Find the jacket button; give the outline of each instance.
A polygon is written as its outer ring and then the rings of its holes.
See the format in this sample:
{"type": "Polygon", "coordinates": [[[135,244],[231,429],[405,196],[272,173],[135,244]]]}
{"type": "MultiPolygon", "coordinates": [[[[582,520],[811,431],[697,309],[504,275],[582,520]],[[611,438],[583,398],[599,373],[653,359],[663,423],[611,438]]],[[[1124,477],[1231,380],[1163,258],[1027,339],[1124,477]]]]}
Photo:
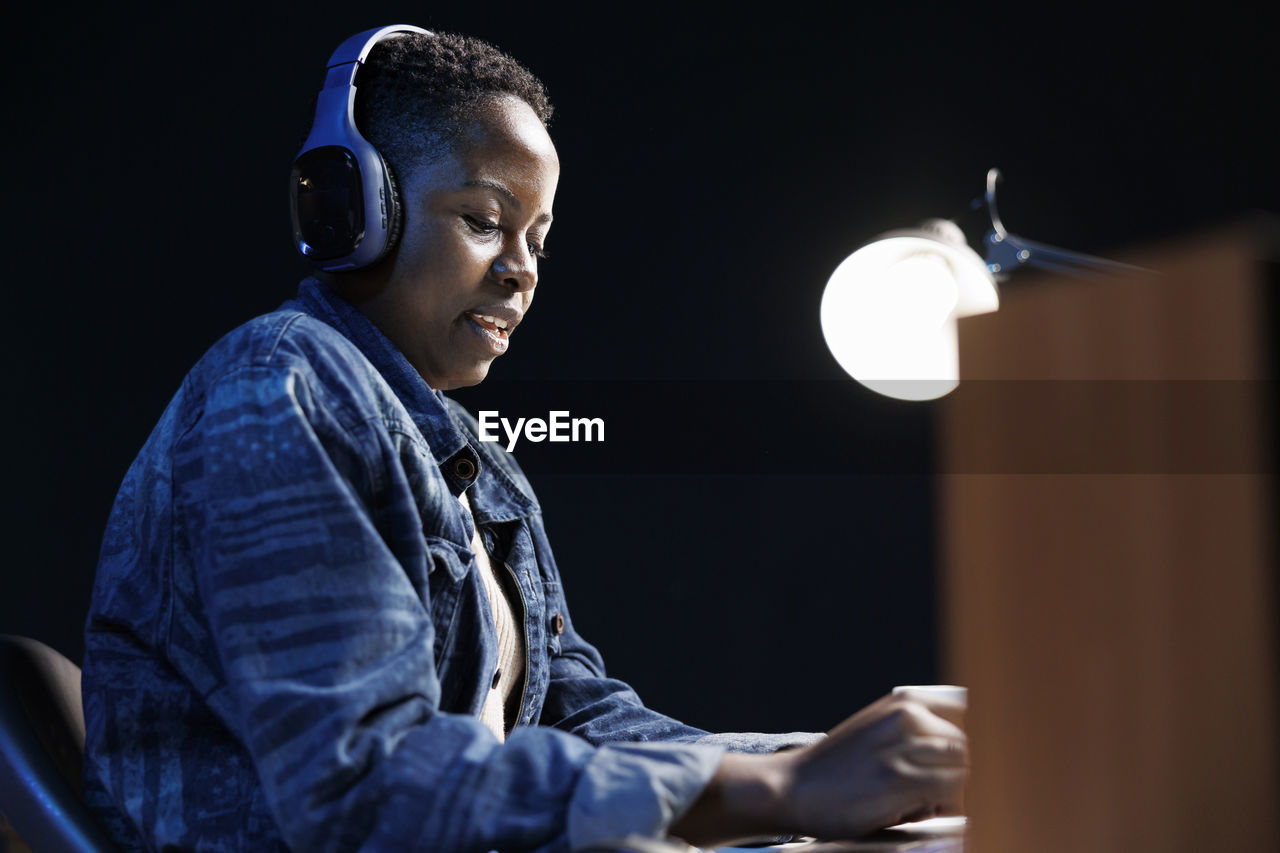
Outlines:
{"type": "Polygon", "coordinates": [[[472,478],[476,472],[476,468],[473,462],[464,457],[456,460],[453,466],[455,475],[461,479],[467,480],[472,478]]]}
{"type": "Polygon", "coordinates": [[[502,672],[500,668],[496,670],[493,676],[491,684],[491,689],[497,689],[499,685],[501,680],[502,672]]]}
{"type": "Polygon", "coordinates": [[[565,621],[563,615],[560,613],[556,613],[552,618],[552,624],[554,633],[558,635],[563,634],[565,627],[565,621]]]}

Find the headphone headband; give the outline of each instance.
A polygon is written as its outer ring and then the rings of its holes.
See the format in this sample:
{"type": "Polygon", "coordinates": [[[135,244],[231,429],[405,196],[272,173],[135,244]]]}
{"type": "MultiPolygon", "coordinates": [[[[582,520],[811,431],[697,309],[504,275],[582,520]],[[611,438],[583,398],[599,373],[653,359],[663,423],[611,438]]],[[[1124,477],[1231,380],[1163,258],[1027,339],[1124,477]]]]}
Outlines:
{"type": "Polygon", "coordinates": [[[374,45],[385,38],[404,33],[434,34],[413,25],[391,25],[363,31],[343,41],[329,58],[324,86],[319,93],[312,127],[292,166],[290,193],[295,247],[312,265],[327,271],[351,270],[371,265],[392,249],[398,232],[399,208],[394,182],[381,155],[361,134],[355,124],[356,75],[374,45]]]}
{"type": "Polygon", "coordinates": [[[384,37],[397,33],[416,33],[431,36],[432,32],[416,26],[407,25],[391,25],[369,29],[356,34],[343,41],[335,50],[327,63],[327,67],[331,68],[336,65],[352,62],[364,62],[373,46],[384,37]]]}

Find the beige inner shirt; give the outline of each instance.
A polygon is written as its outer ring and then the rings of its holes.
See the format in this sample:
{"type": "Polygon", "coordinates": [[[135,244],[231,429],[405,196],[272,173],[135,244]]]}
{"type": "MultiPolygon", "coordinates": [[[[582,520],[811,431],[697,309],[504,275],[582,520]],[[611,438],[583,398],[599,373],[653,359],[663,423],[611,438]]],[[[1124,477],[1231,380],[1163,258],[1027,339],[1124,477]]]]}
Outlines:
{"type": "Polygon", "coordinates": [[[489,602],[497,634],[499,656],[497,669],[492,676],[492,686],[481,710],[480,719],[501,742],[513,726],[518,712],[524,673],[524,632],[519,620],[520,616],[512,606],[508,587],[514,580],[499,577],[486,550],[478,528],[475,524],[468,497],[464,490],[458,498],[473,520],[473,534],[471,545],[489,602]]]}

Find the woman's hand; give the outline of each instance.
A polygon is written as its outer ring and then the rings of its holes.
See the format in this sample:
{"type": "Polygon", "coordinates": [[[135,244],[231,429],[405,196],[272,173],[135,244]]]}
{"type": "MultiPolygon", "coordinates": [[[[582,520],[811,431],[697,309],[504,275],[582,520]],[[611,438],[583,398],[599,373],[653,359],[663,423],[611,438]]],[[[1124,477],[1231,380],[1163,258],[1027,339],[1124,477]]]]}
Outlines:
{"type": "Polygon", "coordinates": [[[963,789],[968,763],[966,737],[962,728],[964,706],[958,702],[908,694],[884,697],[833,728],[828,738],[785,757],[793,762],[785,798],[799,832],[823,838],[850,838],[892,824],[961,812],[963,789]]]}
{"type": "Polygon", "coordinates": [[[688,812],[671,827],[670,833],[697,845],[721,844],[744,838],[796,834],[835,839],[852,838],[889,825],[960,812],[968,759],[963,723],[964,705],[953,700],[909,693],[883,697],[833,728],[826,739],[800,749],[763,756],[727,754],[715,776],[688,812]]]}

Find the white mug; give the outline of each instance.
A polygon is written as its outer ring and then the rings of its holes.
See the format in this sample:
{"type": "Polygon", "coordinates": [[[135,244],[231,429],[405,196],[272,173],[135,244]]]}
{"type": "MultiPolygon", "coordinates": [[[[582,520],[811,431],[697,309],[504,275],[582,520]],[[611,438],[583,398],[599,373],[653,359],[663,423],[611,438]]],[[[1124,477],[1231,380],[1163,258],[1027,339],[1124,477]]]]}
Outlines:
{"type": "Polygon", "coordinates": [[[952,685],[903,685],[894,687],[892,691],[893,695],[914,694],[923,698],[934,697],[946,700],[962,705],[967,705],[967,687],[952,685]]]}

